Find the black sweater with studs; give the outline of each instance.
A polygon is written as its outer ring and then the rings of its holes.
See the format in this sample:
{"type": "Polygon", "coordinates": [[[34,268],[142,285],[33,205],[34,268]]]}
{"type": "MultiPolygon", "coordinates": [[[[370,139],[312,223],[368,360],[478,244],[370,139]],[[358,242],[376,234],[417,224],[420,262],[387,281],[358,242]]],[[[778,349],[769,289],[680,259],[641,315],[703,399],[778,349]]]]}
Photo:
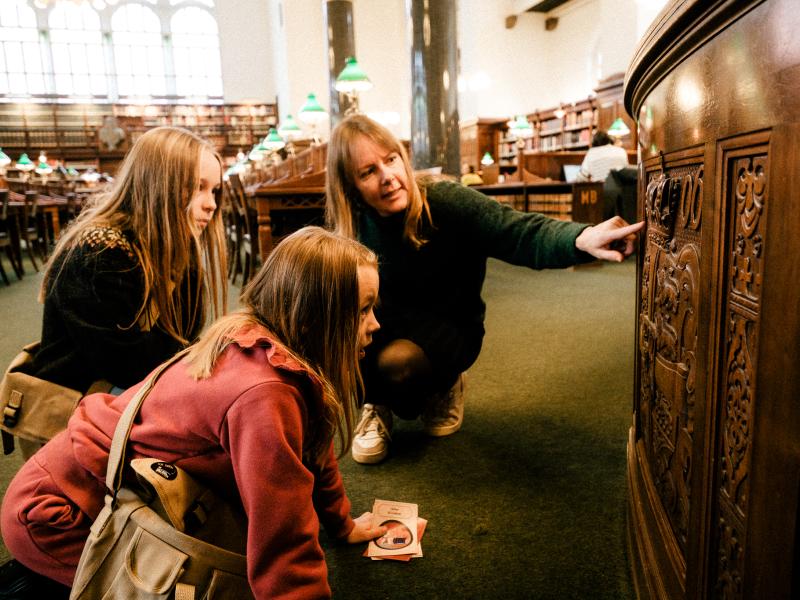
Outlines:
{"type": "Polygon", "coordinates": [[[80,237],[73,252],[64,259],[64,253],[53,265],[53,278],[45,298],[41,345],[29,373],[45,380],[85,392],[96,380],[105,380],[121,388],[126,388],[140,381],[154,368],[182,348],[182,344],[159,327],[156,316],[151,314],[150,326],[145,318],[136,319],[143,301],[144,281],[142,269],[129,238],[120,230],[108,227],[96,227],[86,230],[80,237]]]}

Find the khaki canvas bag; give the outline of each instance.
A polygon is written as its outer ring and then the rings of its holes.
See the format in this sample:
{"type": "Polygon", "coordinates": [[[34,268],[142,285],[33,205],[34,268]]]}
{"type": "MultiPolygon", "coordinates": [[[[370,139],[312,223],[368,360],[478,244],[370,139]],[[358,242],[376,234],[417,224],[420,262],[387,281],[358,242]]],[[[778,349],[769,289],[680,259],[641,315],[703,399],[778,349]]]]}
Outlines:
{"type": "MultiPolygon", "coordinates": [[[[28,345],[13,359],[0,383],[0,407],[2,407],[2,418],[1,425],[4,455],[14,451],[14,436],[19,439],[24,458],[28,458],[34,452],[58,433],[66,428],[69,419],[83,396],[84,392],[56,384],[21,372],[22,367],[32,364],[34,357],[40,346],[39,341],[28,345]]],[[[86,393],[108,391],[113,387],[109,382],[99,381],[92,385],[86,393]]]]}
{"type": "Polygon", "coordinates": [[[246,540],[246,519],[177,466],[150,458],[133,459],[130,463],[137,480],[134,485],[122,486],[126,447],[133,422],[142,403],[162,372],[186,354],[182,352],[158,368],[130,401],[115,430],[107,468],[105,505],[92,526],[78,565],[70,600],[121,599],[248,599],[253,598],[247,578],[245,550],[246,540]]]}

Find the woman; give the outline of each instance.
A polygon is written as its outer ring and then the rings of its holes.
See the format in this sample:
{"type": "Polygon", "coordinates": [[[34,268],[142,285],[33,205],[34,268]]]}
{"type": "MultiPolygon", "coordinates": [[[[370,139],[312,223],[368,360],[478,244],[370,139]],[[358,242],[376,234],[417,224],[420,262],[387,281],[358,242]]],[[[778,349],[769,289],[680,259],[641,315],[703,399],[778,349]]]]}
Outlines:
{"type": "Polygon", "coordinates": [[[435,436],[449,435],[460,428],[463,416],[463,373],[478,358],[484,333],[485,305],[480,297],[488,257],[537,269],[568,266],[598,258],[620,262],[633,252],[635,234],[644,224],[628,225],[619,217],[594,226],[550,219],[538,213],[519,213],[477,192],[454,183],[424,179],[416,182],[403,145],[385,128],[362,114],[344,119],[332,133],[328,148],[326,221],[340,234],[358,239],[379,256],[381,283],[380,319],[382,327],[363,364],[366,396],[352,448],[353,458],[360,463],[376,463],[387,457],[393,413],[409,420],[421,415],[427,432],[435,436]]]}
{"type": "Polygon", "coordinates": [[[211,145],[189,131],[177,128],[159,127],[142,134],[127,154],[109,191],[93,200],[62,235],[47,268],[40,293],[44,306],[41,346],[28,374],[84,392],[96,381],[104,380],[123,390],[144,377],[150,370],[194,340],[202,328],[209,303],[215,317],[226,311],[226,287],[224,230],[219,206],[221,195],[222,163],[211,145]]]}
{"type": "MultiPolygon", "coordinates": [[[[249,583],[256,598],[329,598],[325,560],[318,538],[320,521],[331,535],[355,544],[382,535],[386,528],[372,527],[369,512],[353,521],[333,451],[333,436],[337,434],[346,452],[352,436],[354,401],[361,387],[357,362],[379,326],[372,311],[379,287],[375,254],[359,244],[313,226],[294,233],[278,245],[242,294],[243,309],[216,322],[201,338],[186,357],[166,370],[146,399],[130,434],[129,457],[149,456],[177,465],[243,510],[248,522],[247,557],[249,583]]],[[[6,545],[17,560],[39,574],[69,586],[90,526],[103,505],[105,472],[111,438],[120,415],[135,392],[134,387],[118,397],[100,393],[85,397],[65,430],[42,448],[14,478],[5,496],[0,523],[6,545]]]]}

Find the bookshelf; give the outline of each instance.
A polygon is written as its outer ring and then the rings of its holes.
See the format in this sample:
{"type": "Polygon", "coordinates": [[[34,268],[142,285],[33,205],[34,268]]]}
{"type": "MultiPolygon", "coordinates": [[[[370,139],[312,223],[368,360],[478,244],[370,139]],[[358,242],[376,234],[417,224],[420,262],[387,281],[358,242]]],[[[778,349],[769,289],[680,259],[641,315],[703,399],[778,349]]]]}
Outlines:
{"type": "Polygon", "coordinates": [[[480,170],[480,157],[488,150],[498,163],[501,172],[518,179],[519,154],[584,153],[590,146],[593,135],[599,129],[608,129],[616,118],[621,117],[632,132],[622,139],[622,146],[631,154],[635,155],[637,147],[635,122],[627,115],[623,105],[623,93],[624,75],[620,72],[599,82],[592,96],[555,107],[534,111],[526,115],[534,130],[533,136],[521,143],[508,132],[508,119],[492,119],[484,118],[461,122],[461,141],[462,163],[471,164],[480,170]],[[477,139],[479,148],[472,141],[477,139]]]}
{"type": "Polygon", "coordinates": [[[277,104],[174,105],[92,104],[60,103],[0,103],[0,147],[15,161],[23,151],[33,158],[44,150],[50,159],[96,162],[102,170],[113,172],[129,147],[142,133],[154,127],[168,125],[184,127],[209,140],[223,156],[235,155],[240,149],[245,151],[268,133],[270,127],[276,126],[278,118],[277,104]],[[111,150],[104,146],[98,138],[98,132],[107,117],[113,117],[125,133],[125,139],[111,150]]]}
{"type": "Polygon", "coordinates": [[[481,160],[485,153],[489,152],[497,164],[502,164],[502,157],[498,153],[498,148],[500,144],[500,138],[507,127],[506,123],[507,119],[497,118],[480,118],[460,122],[460,151],[462,165],[472,166],[476,172],[482,169],[481,160]]]}

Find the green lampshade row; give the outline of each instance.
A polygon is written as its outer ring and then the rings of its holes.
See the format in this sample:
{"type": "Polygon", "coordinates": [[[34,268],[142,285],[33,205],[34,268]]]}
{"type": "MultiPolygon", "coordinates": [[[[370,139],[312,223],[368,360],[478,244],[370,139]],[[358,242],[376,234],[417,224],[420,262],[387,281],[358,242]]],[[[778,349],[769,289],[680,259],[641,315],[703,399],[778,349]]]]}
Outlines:
{"type": "Polygon", "coordinates": [[[344,68],[338,76],[334,87],[338,91],[348,93],[366,91],[374,87],[366,74],[361,68],[354,57],[350,57],[346,59],[346,64],[344,68]]]}

